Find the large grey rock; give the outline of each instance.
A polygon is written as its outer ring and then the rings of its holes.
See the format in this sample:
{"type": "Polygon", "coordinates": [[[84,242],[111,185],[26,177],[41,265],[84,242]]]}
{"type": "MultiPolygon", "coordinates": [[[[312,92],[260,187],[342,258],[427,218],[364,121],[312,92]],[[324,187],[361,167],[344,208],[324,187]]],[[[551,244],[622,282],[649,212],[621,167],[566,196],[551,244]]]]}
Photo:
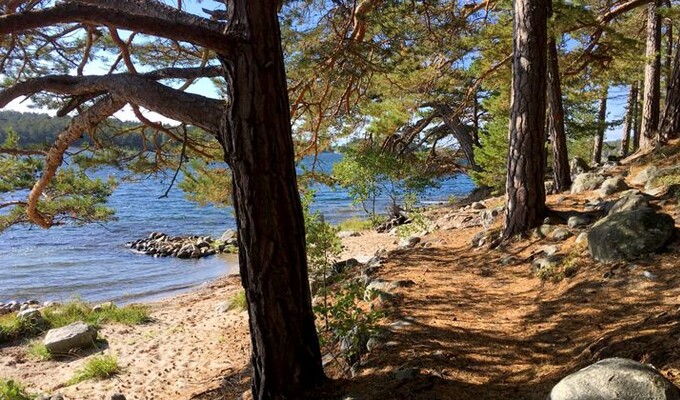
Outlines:
{"type": "Polygon", "coordinates": [[[667,185],[680,183],[680,166],[674,166],[657,170],[654,175],[650,177],[650,178],[645,185],[645,189],[648,190],[658,187],[662,185],[667,185]]]}
{"type": "Polygon", "coordinates": [[[602,184],[600,188],[600,195],[604,197],[629,189],[629,187],[622,176],[616,176],[612,177],[606,179],[602,184]]]}
{"type": "Polygon", "coordinates": [[[97,336],[97,332],[95,328],[81,321],[59,328],[49,330],[44,340],[45,347],[52,353],[62,354],[74,349],[86,348],[92,345],[97,336]]]}
{"type": "Polygon", "coordinates": [[[576,176],[583,173],[588,172],[590,169],[588,165],[582,158],[578,157],[575,157],[571,160],[570,165],[570,172],[572,176],[576,176]]]}
{"type": "Polygon", "coordinates": [[[672,236],[674,229],[674,219],[669,215],[656,212],[649,208],[642,208],[635,210],[622,212],[611,215],[602,220],[588,232],[587,236],[590,253],[595,260],[603,262],[614,262],[634,259],[646,254],[655,252],[664,246],[672,236]]]}
{"type": "Polygon", "coordinates": [[[623,212],[649,207],[649,202],[645,196],[641,194],[636,194],[632,193],[622,197],[618,200],[614,204],[610,209],[608,213],[610,215],[623,212]]]}
{"type": "Polygon", "coordinates": [[[620,358],[608,358],[600,361],[568,376],[561,380],[551,391],[547,400],[680,400],[680,391],[675,386],[656,370],[652,367],[632,360],[620,358]]]}
{"type": "Polygon", "coordinates": [[[572,185],[571,192],[573,194],[596,189],[600,187],[605,180],[605,179],[602,175],[595,173],[583,173],[576,176],[572,185]]]}
{"type": "Polygon", "coordinates": [[[658,169],[654,166],[648,166],[639,172],[631,179],[631,183],[636,186],[645,186],[656,174],[658,169]]]}

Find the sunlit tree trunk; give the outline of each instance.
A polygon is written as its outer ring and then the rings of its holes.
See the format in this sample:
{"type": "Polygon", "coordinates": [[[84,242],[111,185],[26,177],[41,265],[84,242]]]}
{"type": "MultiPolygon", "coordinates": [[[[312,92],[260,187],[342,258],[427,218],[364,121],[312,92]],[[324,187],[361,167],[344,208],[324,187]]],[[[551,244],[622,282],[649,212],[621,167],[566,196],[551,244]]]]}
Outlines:
{"type": "Polygon", "coordinates": [[[571,185],[571,180],[567,146],[564,122],[564,113],[560,80],[559,73],[559,66],[556,42],[554,37],[550,37],[548,44],[548,60],[547,65],[549,118],[550,134],[552,138],[553,169],[554,177],[554,188],[556,192],[562,192],[568,190],[571,185]]]}
{"type": "Polygon", "coordinates": [[[622,134],[621,148],[620,153],[622,157],[626,157],[628,155],[629,151],[632,130],[635,123],[635,105],[637,97],[637,85],[633,84],[630,88],[627,101],[626,112],[624,120],[623,135],[622,134]]]}
{"type": "Polygon", "coordinates": [[[591,164],[595,165],[601,163],[602,150],[605,132],[606,130],[606,115],[607,107],[608,87],[605,85],[602,89],[601,97],[598,108],[598,125],[595,137],[591,159],[591,164]]]}
{"type": "Polygon", "coordinates": [[[547,33],[547,18],[551,2],[543,0],[514,0],[513,51],[512,68],[513,72],[512,87],[512,100],[509,133],[509,147],[506,186],[506,211],[503,238],[508,239],[518,234],[522,234],[541,223],[546,211],[544,182],[546,153],[545,149],[546,67],[547,33]]]}
{"type": "Polygon", "coordinates": [[[661,33],[661,18],[658,11],[659,5],[659,0],[649,3],[648,10],[646,52],[646,62],[645,66],[643,99],[642,116],[639,147],[643,150],[654,146],[655,141],[658,131],[660,107],[660,81],[661,65],[660,61],[661,33]]]}

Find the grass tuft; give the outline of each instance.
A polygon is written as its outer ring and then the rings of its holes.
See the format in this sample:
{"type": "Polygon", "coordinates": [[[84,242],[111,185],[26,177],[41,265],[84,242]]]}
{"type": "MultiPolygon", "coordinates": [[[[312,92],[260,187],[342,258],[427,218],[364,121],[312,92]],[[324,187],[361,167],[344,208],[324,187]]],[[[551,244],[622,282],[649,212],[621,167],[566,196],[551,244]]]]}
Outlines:
{"type": "Polygon", "coordinates": [[[243,311],[247,310],[247,301],[246,296],[244,290],[240,290],[229,299],[229,305],[228,309],[231,310],[243,311]]]}
{"type": "Polygon", "coordinates": [[[373,223],[369,220],[362,219],[355,217],[351,218],[341,221],[337,226],[340,231],[349,231],[356,232],[360,231],[369,230],[373,228],[373,223]]]}
{"type": "Polygon", "coordinates": [[[23,386],[19,383],[13,380],[8,380],[0,378],[0,399],[5,400],[30,400],[35,397],[27,394],[23,386]]]}
{"type": "Polygon", "coordinates": [[[50,307],[42,311],[44,317],[50,324],[54,328],[65,326],[78,321],[82,321],[96,327],[106,323],[119,323],[127,325],[137,325],[151,322],[148,306],[134,304],[119,308],[114,305],[108,307],[104,307],[97,311],[92,311],[91,306],[81,301],[77,300],[61,305],[50,307]]]}
{"type": "Polygon", "coordinates": [[[107,379],[121,372],[121,368],[119,365],[116,357],[112,355],[100,355],[87,360],[84,366],[76,371],[74,375],[67,383],[67,385],[73,385],[83,381],[92,379],[99,380],[107,379]]]}
{"type": "Polygon", "coordinates": [[[53,357],[49,350],[46,347],[42,340],[34,340],[29,343],[27,351],[30,358],[40,361],[50,361],[53,357]]]}
{"type": "Polygon", "coordinates": [[[19,338],[22,337],[34,336],[42,332],[47,328],[44,323],[40,324],[33,320],[18,318],[17,313],[11,313],[0,317],[0,343],[10,342],[19,338]]]}

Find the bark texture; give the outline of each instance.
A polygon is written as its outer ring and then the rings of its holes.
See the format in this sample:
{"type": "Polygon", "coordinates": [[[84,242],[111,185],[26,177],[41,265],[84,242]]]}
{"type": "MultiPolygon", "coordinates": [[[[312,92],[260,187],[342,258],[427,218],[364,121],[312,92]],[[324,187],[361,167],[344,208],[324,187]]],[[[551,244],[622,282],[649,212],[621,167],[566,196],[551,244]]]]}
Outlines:
{"type": "Polygon", "coordinates": [[[608,87],[605,85],[602,89],[601,97],[599,102],[598,111],[598,125],[596,134],[594,140],[593,149],[591,157],[591,164],[596,165],[601,163],[602,150],[606,125],[607,100],[608,96],[608,87]]]}
{"type": "Polygon", "coordinates": [[[641,124],[642,120],[641,115],[641,98],[640,100],[641,92],[641,85],[640,81],[635,81],[634,84],[636,96],[634,100],[633,125],[633,152],[635,152],[639,149],[640,139],[641,124]]]}
{"type": "Polygon", "coordinates": [[[658,130],[660,109],[660,85],[661,63],[660,51],[661,49],[661,18],[658,11],[659,5],[659,1],[652,1],[648,6],[647,34],[646,49],[646,61],[644,77],[644,86],[640,142],[639,144],[641,149],[647,149],[654,146],[658,130]]]}
{"type": "Polygon", "coordinates": [[[513,63],[512,100],[509,133],[508,169],[506,183],[506,211],[503,238],[508,239],[518,234],[522,234],[541,223],[546,212],[544,179],[546,153],[545,149],[546,63],[547,37],[547,18],[550,6],[549,0],[516,0],[514,4],[513,49],[513,63]]]}
{"type": "Polygon", "coordinates": [[[551,37],[548,43],[548,54],[547,73],[549,121],[550,133],[552,140],[554,186],[555,192],[562,192],[568,190],[572,184],[571,179],[566,138],[564,122],[564,110],[563,106],[557,49],[555,38],[551,37]]]}
{"type": "Polygon", "coordinates": [[[635,121],[635,111],[637,96],[637,85],[633,84],[630,89],[627,102],[625,118],[624,119],[623,135],[622,138],[620,155],[625,158],[629,153],[630,144],[631,140],[631,135],[635,121]]]}
{"type": "Polygon", "coordinates": [[[236,46],[228,57],[221,59],[226,72],[231,93],[220,134],[226,157],[234,176],[234,204],[239,234],[239,256],[241,277],[248,304],[252,345],[253,393],[255,399],[299,399],[307,389],[318,386],[325,378],[321,362],[319,343],[314,323],[306,260],[304,220],[297,186],[288,98],[276,3],[269,0],[239,0],[234,3],[234,27],[246,31],[247,41],[236,46]]]}
{"type": "Polygon", "coordinates": [[[680,137],[680,51],[676,53],[676,54],[672,76],[669,89],[667,94],[666,103],[663,116],[659,130],[662,141],[666,141],[680,137]]]}

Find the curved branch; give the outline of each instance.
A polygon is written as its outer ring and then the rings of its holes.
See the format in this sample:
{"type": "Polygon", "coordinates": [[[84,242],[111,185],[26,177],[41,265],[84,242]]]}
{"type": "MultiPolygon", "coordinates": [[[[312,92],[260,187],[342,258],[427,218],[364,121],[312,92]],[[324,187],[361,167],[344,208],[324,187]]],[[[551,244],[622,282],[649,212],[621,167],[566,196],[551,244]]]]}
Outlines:
{"type": "Polygon", "coordinates": [[[77,77],[66,75],[53,75],[30,79],[16,84],[7,89],[0,92],[0,108],[4,107],[11,101],[21,96],[27,96],[44,91],[58,94],[79,96],[103,93],[109,93],[127,102],[137,104],[149,110],[157,112],[169,118],[197,126],[211,133],[216,133],[219,129],[221,116],[225,102],[196,94],[180,91],[156,82],[154,78],[158,79],[175,77],[179,76],[179,69],[166,69],[152,73],[140,75],[122,74],[77,77]]]}
{"type": "Polygon", "coordinates": [[[49,150],[46,157],[44,170],[39,180],[36,182],[28,196],[26,208],[26,213],[30,221],[44,228],[50,228],[53,224],[53,216],[45,215],[38,210],[38,202],[44,191],[54,177],[58,168],[62,164],[64,154],[69,147],[82,136],[83,131],[87,130],[92,128],[119,110],[124,106],[126,102],[111,96],[107,96],[81,114],[73,118],[70,123],[58,136],[54,144],[49,150]]]}
{"type": "Polygon", "coordinates": [[[0,35],[15,33],[62,23],[84,23],[100,25],[113,25],[117,27],[155,36],[192,43],[209,48],[224,55],[229,55],[233,44],[244,41],[242,35],[227,30],[227,24],[207,19],[174,9],[157,2],[147,1],[117,0],[113,3],[105,1],[86,1],[98,5],[83,4],[87,2],[75,2],[63,3],[41,10],[0,16],[0,35]]]}

